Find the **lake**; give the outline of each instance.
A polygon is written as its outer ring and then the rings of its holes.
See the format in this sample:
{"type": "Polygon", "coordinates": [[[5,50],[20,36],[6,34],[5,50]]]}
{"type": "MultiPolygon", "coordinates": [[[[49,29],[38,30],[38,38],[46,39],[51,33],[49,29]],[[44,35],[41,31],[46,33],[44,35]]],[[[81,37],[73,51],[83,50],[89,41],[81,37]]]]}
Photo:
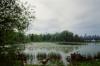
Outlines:
{"type": "MultiPolygon", "coordinates": [[[[54,52],[57,57],[58,57],[60,54],[61,58],[60,60],[64,63],[63,64],[66,66],[68,63],[66,59],[69,55],[70,57],[70,54],[76,52],[81,54],[82,55],[87,56],[88,55],[93,56],[100,52],[100,43],[93,43],[95,42],[91,43],[81,44],[82,43],[79,44],[75,43],[77,44],[72,44],[72,45],[69,43],[70,44],[66,43],[69,45],[56,43],[50,42],[35,42],[33,43],[25,44],[24,48],[25,48],[23,52],[27,55],[28,55],[28,61],[27,59],[28,64],[40,64],[40,62],[41,58],[44,59],[42,58],[47,58],[44,56],[50,56],[50,52],[52,56],[52,52],[53,54],[54,52]],[[41,57],[39,56],[43,56],[41,57]]],[[[54,53],[53,55],[54,57],[54,53]]]]}

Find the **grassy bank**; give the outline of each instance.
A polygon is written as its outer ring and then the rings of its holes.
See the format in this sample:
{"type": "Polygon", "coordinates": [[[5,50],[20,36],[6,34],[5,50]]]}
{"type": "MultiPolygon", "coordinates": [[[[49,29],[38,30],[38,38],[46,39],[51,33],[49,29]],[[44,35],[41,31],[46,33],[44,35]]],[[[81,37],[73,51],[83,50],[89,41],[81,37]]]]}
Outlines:
{"type": "Polygon", "coordinates": [[[100,66],[100,60],[96,60],[98,61],[88,61],[80,62],[76,62],[72,64],[67,65],[70,66],[100,66]]]}

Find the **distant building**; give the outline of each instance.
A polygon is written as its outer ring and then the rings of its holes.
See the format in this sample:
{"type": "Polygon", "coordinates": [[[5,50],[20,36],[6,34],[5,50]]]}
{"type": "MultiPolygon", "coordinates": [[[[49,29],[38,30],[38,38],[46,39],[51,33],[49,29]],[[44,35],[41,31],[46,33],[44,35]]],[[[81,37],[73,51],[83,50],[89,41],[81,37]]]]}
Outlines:
{"type": "Polygon", "coordinates": [[[90,41],[92,42],[96,42],[96,40],[94,39],[92,40],[90,41]]]}

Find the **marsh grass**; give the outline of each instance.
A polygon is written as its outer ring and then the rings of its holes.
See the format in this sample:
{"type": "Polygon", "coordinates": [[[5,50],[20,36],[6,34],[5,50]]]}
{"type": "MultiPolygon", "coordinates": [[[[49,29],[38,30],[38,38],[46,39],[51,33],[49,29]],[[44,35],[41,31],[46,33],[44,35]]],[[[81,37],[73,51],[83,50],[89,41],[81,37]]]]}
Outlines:
{"type": "MultiPolygon", "coordinates": [[[[47,54],[46,53],[38,52],[37,56],[36,57],[38,61],[41,61],[45,59],[49,58],[48,62],[44,65],[40,63],[35,65],[33,64],[34,65],[30,64],[27,64],[24,66],[64,66],[63,61],[60,59],[62,58],[60,54],[61,53],[51,52],[47,54]],[[39,64],[40,64],[41,65],[39,65],[39,64]]],[[[33,57],[31,56],[33,55],[29,56],[29,58],[33,57]]]]}
{"type": "Polygon", "coordinates": [[[48,54],[40,52],[37,54],[37,59],[40,60],[46,59],[47,58],[51,58],[48,60],[61,60],[61,56],[60,53],[52,52],[48,53],[48,54]]]}
{"type": "Polygon", "coordinates": [[[77,62],[74,64],[70,64],[67,66],[100,66],[100,60],[96,61],[87,61],[81,62],[77,62]]]}
{"type": "Polygon", "coordinates": [[[70,64],[67,66],[100,66],[100,53],[98,53],[98,54],[93,56],[93,57],[89,55],[86,57],[79,54],[73,53],[75,54],[71,54],[70,64]]]}
{"type": "Polygon", "coordinates": [[[40,64],[42,65],[35,64],[37,65],[28,64],[24,66],[64,66],[63,62],[61,61],[53,61],[48,64],[44,65],[40,64]]]}
{"type": "Polygon", "coordinates": [[[48,56],[50,59],[51,60],[61,60],[61,56],[60,53],[52,52],[48,54],[48,56]]]}
{"type": "Polygon", "coordinates": [[[40,60],[42,60],[47,58],[47,54],[45,53],[39,52],[37,55],[37,59],[40,60]]]}

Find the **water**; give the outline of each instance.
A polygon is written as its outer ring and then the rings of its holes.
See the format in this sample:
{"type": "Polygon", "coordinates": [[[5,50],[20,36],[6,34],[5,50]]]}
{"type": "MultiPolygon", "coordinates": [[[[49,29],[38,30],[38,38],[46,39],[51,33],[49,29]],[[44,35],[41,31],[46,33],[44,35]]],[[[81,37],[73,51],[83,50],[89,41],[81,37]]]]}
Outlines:
{"type": "Polygon", "coordinates": [[[69,56],[71,55],[69,54],[76,52],[82,54],[80,55],[85,55],[85,56],[89,55],[93,56],[97,54],[99,51],[100,53],[100,43],[89,43],[85,45],[78,45],[80,44],[76,45],[69,45],[71,44],[67,45],[63,45],[55,43],[45,42],[43,42],[39,43],[38,42],[34,43],[26,44],[25,47],[24,53],[25,53],[29,56],[28,60],[28,64],[40,64],[40,62],[37,57],[38,54],[41,53],[39,54],[43,53],[47,55],[48,55],[48,54],[53,52],[54,53],[59,53],[61,55],[61,59],[63,62],[65,66],[68,64],[67,60],[65,59],[69,56]]]}

